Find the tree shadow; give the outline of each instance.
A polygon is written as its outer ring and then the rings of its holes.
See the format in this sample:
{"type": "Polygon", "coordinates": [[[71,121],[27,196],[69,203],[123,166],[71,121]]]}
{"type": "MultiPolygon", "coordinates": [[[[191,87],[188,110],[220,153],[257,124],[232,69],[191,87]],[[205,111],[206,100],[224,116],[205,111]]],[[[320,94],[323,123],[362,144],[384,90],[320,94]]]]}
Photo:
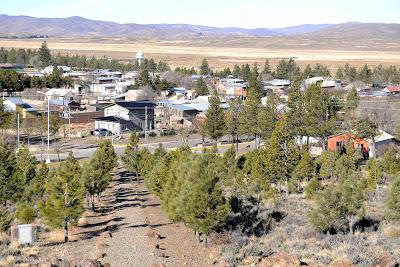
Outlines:
{"type": "Polygon", "coordinates": [[[84,228],[86,228],[84,229],[88,228],[101,226],[106,225],[111,222],[119,222],[126,218],[124,217],[116,217],[109,220],[106,220],[101,222],[93,223],[89,223],[79,227],[84,228]]]}
{"type": "Polygon", "coordinates": [[[109,226],[99,229],[90,231],[81,232],[77,235],[80,235],[82,240],[85,240],[92,239],[92,238],[100,236],[102,233],[107,232],[114,233],[120,229],[125,225],[128,225],[125,223],[120,223],[122,224],[117,224],[109,226]]]}

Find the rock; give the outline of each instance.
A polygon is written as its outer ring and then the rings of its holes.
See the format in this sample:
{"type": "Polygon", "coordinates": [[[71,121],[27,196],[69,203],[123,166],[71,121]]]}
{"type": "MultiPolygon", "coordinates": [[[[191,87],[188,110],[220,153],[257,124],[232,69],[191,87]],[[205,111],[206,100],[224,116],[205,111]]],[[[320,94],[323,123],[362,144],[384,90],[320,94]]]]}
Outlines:
{"type": "Polygon", "coordinates": [[[254,266],[260,262],[260,257],[253,256],[249,256],[242,260],[242,264],[245,266],[254,266]]]}
{"type": "Polygon", "coordinates": [[[353,266],[351,262],[348,260],[337,260],[333,262],[332,262],[330,266],[331,267],[351,267],[353,266]]]}
{"type": "Polygon", "coordinates": [[[380,267],[395,266],[396,264],[396,263],[391,255],[387,252],[386,252],[376,260],[376,263],[372,266],[376,267],[380,267]]]}
{"type": "Polygon", "coordinates": [[[280,253],[273,256],[269,257],[263,259],[261,263],[261,267],[295,267],[300,266],[300,261],[294,256],[290,255],[286,253],[280,253]]]}
{"type": "Polygon", "coordinates": [[[150,267],[166,267],[164,264],[158,263],[156,264],[154,264],[150,267]]]}

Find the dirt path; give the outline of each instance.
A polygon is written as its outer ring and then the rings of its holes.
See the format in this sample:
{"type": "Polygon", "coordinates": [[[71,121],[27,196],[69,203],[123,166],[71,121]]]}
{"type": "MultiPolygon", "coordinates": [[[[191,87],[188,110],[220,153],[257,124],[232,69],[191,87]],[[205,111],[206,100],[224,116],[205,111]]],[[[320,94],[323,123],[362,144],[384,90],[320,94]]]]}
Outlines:
{"type": "Polygon", "coordinates": [[[56,256],[69,261],[74,265],[82,265],[89,259],[102,258],[102,263],[108,263],[112,266],[126,266],[143,267],[161,264],[168,266],[197,266],[201,267],[212,265],[209,254],[217,255],[212,247],[207,248],[197,242],[193,233],[182,224],[171,223],[161,209],[158,199],[147,191],[142,181],[131,183],[131,176],[121,168],[116,170],[112,186],[106,190],[101,202],[95,213],[87,211],[81,227],[76,228],[72,237],[78,241],[51,247],[44,252],[48,258],[56,256]]]}

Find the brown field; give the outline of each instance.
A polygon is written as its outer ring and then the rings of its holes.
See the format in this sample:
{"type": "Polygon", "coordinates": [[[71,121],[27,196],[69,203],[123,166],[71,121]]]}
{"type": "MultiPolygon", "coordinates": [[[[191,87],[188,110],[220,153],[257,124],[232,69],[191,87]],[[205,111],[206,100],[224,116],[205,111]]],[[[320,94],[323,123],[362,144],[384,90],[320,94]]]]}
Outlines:
{"type": "MultiPolygon", "coordinates": [[[[357,46],[344,45],[335,47],[334,43],[325,46],[321,40],[321,47],[316,47],[316,43],[309,44],[301,40],[284,40],[278,39],[261,42],[257,39],[253,42],[244,36],[242,44],[237,40],[218,40],[212,41],[203,39],[178,41],[114,39],[47,39],[48,45],[54,53],[73,54],[101,57],[105,56],[109,58],[123,60],[132,60],[138,50],[144,52],[146,57],[167,61],[172,67],[181,66],[198,66],[203,58],[207,58],[213,68],[231,67],[235,64],[252,63],[257,62],[262,65],[267,57],[273,65],[281,58],[294,58],[302,66],[309,64],[322,63],[328,65],[332,71],[348,62],[353,65],[360,66],[366,63],[372,66],[380,64],[400,66],[400,53],[397,42],[385,45],[379,50],[375,46],[361,47],[357,51],[357,46]],[[282,42],[281,47],[278,42],[282,42]]],[[[40,47],[42,40],[21,40],[0,39],[0,46],[8,48],[36,48],[40,47]]]]}

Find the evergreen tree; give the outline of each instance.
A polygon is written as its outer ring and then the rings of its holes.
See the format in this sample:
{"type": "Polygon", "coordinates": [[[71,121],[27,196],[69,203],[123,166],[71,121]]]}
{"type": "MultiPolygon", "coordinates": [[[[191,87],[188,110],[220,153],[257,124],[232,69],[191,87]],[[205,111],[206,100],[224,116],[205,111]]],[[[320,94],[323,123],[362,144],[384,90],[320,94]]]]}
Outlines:
{"type": "Polygon", "coordinates": [[[300,187],[301,186],[299,186],[302,181],[309,181],[314,177],[315,173],[315,168],[313,160],[309,152],[308,151],[304,151],[299,162],[294,171],[292,176],[293,180],[297,182],[297,187],[299,192],[300,187]]]}
{"type": "Polygon", "coordinates": [[[272,73],[269,61],[270,60],[266,59],[264,66],[263,74],[268,76],[269,75],[273,74],[272,73]]]}
{"type": "Polygon", "coordinates": [[[293,59],[285,60],[287,59],[283,59],[281,60],[280,60],[276,68],[275,74],[275,78],[280,79],[286,79],[293,80],[297,75],[298,77],[300,73],[300,69],[293,59]]]}
{"type": "Polygon", "coordinates": [[[398,156],[398,152],[396,148],[393,146],[389,146],[388,150],[385,153],[382,158],[381,162],[382,170],[388,174],[391,175],[397,175],[400,171],[400,157],[398,156]]]}
{"type": "Polygon", "coordinates": [[[387,220],[399,222],[400,220],[400,177],[396,177],[389,189],[385,205],[385,217],[387,220]]]}
{"type": "MultiPolygon", "coordinates": [[[[249,136],[254,136],[256,140],[260,131],[258,121],[258,115],[260,111],[261,107],[261,99],[258,91],[251,88],[248,92],[248,96],[245,101],[241,114],[240,119],[240,133],[245,134],[249,136]]],[[[258,142],[256,145],[258,149],[258,142]]]]}
{"type": "Polygon", "coordinates": [[[138,154],[139,150],[138,146],[139,142],[139,137],[136,132],[137,131],[131,131],[130,141],[125,150],[122,159],[128,171],[132,173],[135,172],[137,182],[139,182],[139,177],[138,173],[139,171],[138,166],[139,162],[139,158],[138,154]]]}
{"type": "Polygon", "coordinates": [[[336,75],[335,73],[335,78],[339,80],[343,80],[344,78],[343,70],[340,66],[337,70],[336,75]]]}
{"type": "Polygon", "coordinates": [[[195,87],[195,91],[197,95],[208,95],[209,93],[208,87],[203,77],[200,77],[196,82],[195,87]]]}
{"type": "Polygon", "coordinates": [[[30,185],[33,181],[36,175],[36,171],[37,163],[35,159],[31,156],[29,151],[26,146],[21,146],[17,152],[16,163],[16,167],[14,175],[15,175],[17,183],[17,188],[14,193],[17,198],[24,198],[24,200],[30,200],[31,196],[30,193],[30,185]]]}
{"type": "Polygon", "coordinates": [[[318,137],[323,145],[324,150],[326,150],[327,140],[329,136],[335,132],[336,124],[336,113],[337,109],[335,106],[332,95],[318,85],[312,84],[306,91],[304,96],[305,118],[305,123],[307,135],[310,136],[318,137]]]}
{"type": "Polygon", "coordinates": [[[35,210],[34,207],[26,202],[22,202],[18,204],[15,216],[20,224],[29,224],[33,222],[37,215],[35,210]]]}
{"type": "Polygon", "coordinates": [[[233,71],[232,75],[236,78],[238,78],[242,76],[242,72],[239,66],[237,65],[235,65],[233,71]]]}
{"type": "Polygon", "coordinates": [[[206,58],[205,57],[202,61],[202,63],[200,67],[200,75],[209,75],[211,72],[208,62],[206,58]]]}
{"type": "Polygon", "coordinates": [[[364,189],[361,182],[351,177],[350,178],[334,187],[328,187],[316,195],[315,203],[307,213],[307,216],[310,222],[317,228],[323,231],[329,230],[334,224],[336,222],[341,219],[345,219],[348,221],[350,233],[352,236],[355,221],[357,217],[362,218],[365,212],[364,208],[365,194],[364,189]]]}
{"type": "Polygon", "coordinates": [[[221,107],[221,103],[219,98],[218,95],[214,94],[214,95],[210,97],[209,102],[210,102],[210,106],[208,110],[207,109],[206,117],[204,125],[204,130],[206,134],[207,135],[215,141],[216,141],[225,134],[225,126],[224,113],[221,107]]]}
{"type": "Polygon", "coordinates": [[[14,149],[11,145],[1,142],[0,143],[0,202],[3,206],[7,206],[7,201],[14,201],[18,200],[16,193],[21,190],[20,179],[15,175],[16,171],[16,159],[14,149]]]}
{"type": "Polygon", "coordinates": [[[242,108],[242,101],[238,98],[236,98],[230,102],[229,108],[225,116],[225,122],[227,130],[227,132],[231,137],[233,141],[236,145],[236,154],[238,154],[239,139],[240,133],[240,116],[242,108]]]}
{"type": "Polygon", "coordinates": [[[310,64],[308,64],[303,71],[303,76],[305,79],[313,77],[313,72],[311,67],[310,64]]]}
{"type": "Polygon", "coordinates": [[[356,134],[359,138],[367,138],[372,140],[371,153],[373,157],[376,157],[375,146],[375,141],[376,137],[380,135],[379,127],[378,126],[376,122],[372,120],[368,117],[363,117],[355,123],[354,128],[354,130],[356,134]]]}
{"type": "Polygon", "coordinates": [[[371,83],[372,75],[372,71],[368,66],[366,63],[360,71],[359,71],[358,75],[358,79],[362,81],[367,84],[371,83]]]}
{"type": "Polygon", "coordinates": [[[189,227],[198,232],[207,236],[210,232],[221,228],[225,223],[228,217],[230,209],[228,203],[223,196],[220,182],[222,178],[215,171],[218,167],[216,155],[208,154],[197,157],[194,161],[188,173],[183,174],[187,177],[182,186],[178,202],[178,210],[182,217],[189,227]]]}
{"type": "Polygon", "coordinates": [[[354,110],[357,109],[357,108],[359,104],[360,98],[357,91],[355,87],[353,86],[351,90],[349,92],[346,98],[346,108],[353,113],[351,115],[353,119],[354,117],[354,110]]]}
{"type": "Polygon", "coordinates": [[[257,134],[265,141],[266,141],[270,138],[273,131],[274,130],[279,118],[278,117],[278,112],[279,98],[276,94],[272,92],[272,93],[268,95],[267,102],[265,107],[261,107],[258,116],[259,133],[257,134]]]}
{"type": "Polygon", "coordinates": [[[39,169],[36,173],[36,175],[32,184],[31,191],[33,196],[35,196],[41,200],[42,200],[45,193],[45,186],[47,181],[49,177],[49,170],[46,163],[42,162],[40,165],[39,169]]]}
{"type": "Polygon", "coordinates": [[[323,151],[318,160],[319,170],[319,176],[323,179],[328,179],[332,180],[335,176],[335,164],[338,157],[338,155],[336,151],[323,151]]]}
{"type": "Polygon", "coordinates": [[[379,163],[375,158],[371,158],[367,163],[366,167],[367,173],[367,185],[369,190],[374,190],[376,189],[379,182],[382,179],[383,175],[379,163]]]}
{"type": "Polygon", "coordinates": [[[290,135],[289,131],[287,127],[287,123],[286,118],[278,123],[271,136],[266,147],[266,162],[265,162],[267,173],[271,180],[277,184],[284,185],[286,196],[287,198],[289,195],[289,184],[291,180],[293,172],[297,165],[300,157],[294,142],[294,140],[290,135]]]}
{"type": "Polygon", "coordinates": [[[38,55],[40,64],[41,67],[45,67],[50,65],[51,60],[51,56],[50,51],[47,46],[47,43],[45,42],[44,41],[38,51],[38,55]]]}
{"type": "Polygon", "coordinates": [[[301,94],[300,88],[301,84],[301,80],[297,77],[292,83],[289,91],[287,105],[288,108],[287,117],[288,122],[290,131],[291,131],[293,136],[304,136],[307,134],[305,124],[305,113],[302,92],[301,94]]]}
{"type": "Polygon", "coordinates": [[[60,167],[53,177],[46,185],[46,191],[48,195],[45,201],[40,207],[41,213],[47,224],[53,227],[64,227],[64,241],[68,243],[68,234],[69,224],[74,223],[80,218],[84,210],[83,203],[84,199],[85,189],[81,179],[81,168],[77,160],[70,154],[66,160],[62,162],[60,167]]]}

